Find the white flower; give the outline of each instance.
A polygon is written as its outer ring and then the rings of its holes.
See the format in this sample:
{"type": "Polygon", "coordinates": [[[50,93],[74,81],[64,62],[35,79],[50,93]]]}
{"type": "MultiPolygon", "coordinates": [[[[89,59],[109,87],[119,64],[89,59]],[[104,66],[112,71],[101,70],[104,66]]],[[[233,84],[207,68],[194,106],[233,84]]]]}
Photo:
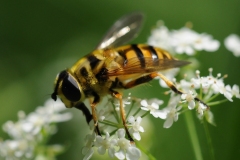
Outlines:
{"type": "Polygon", "coordinates": [[[170,37],[169,33],[170,33],[167,27],[162,24],[159,25],[159,26],[155,28],[151,31],[151,35],[148,39],[148,44],[153,46],[157,46],[162,48],[166,50],[171,50],[170,41],[169,43],[170,37]]]}
{"type": "Polygon", "coordinates": [[[190,29],[186,27],[184,27],[178,30],[173,31],[171,35],[171,44],[175,51],[175,52],[180,54],[185,53],[189,55],[193,55],[195,52],[193,46],[193,44],[196,39],[198,35],[197,33],[190,29]]]}
{"type": "Polygon", "coordinates": [[[232,88],[232,95],[236,97],[236,98],[240,98],[239,87],[238,85],[234,84],[232,88]]]}
{"type": "Polygon", "coordinates": [[[141,103],[142,106],[141,109],[146,111],[150,111],[150,115],[151,114],[156,118],[160,118],[165,119],[166,117],[166,116],[165,112],[160,111],[162,110],[157,110],[159,109],[159,105],[163,104],[163,101],[161,100],[155,99],[153,99],[149,101],[149,104],[146,100],[142,100],[141,103]]]}
{"type": "Polygon", "coordinates": [[[163,22],[162,24],[153,30],[152,29],[151,35],[148,40],[148,44],[163,48],[171,52],[172,53],[176,53],[181,54],[185,53],[188,55],[194,55],[196,51],[198,51],[205,50],[210,52],[215,51],[219,48],[220,44],[219,41],[213,39],[212,36],[205,33],[200,34],[194,31],[187,27],[182,27],[181,29],[177,30],[169,31],[167,27],[163,25],[163,22]]]}
{"type": "Polygon", "coordinates": [[[189,110],[194,109],[195,105],[195,100],[194,99],[195,97],[192,91],[189,91],[189,93],[185,93],[181,95],[181,97],[183,100],[188,102],[188,108],[191,109],[189,110]]]}
{"type": "MultiPolygon", "coordinates": [[[[200,77],[200,71],[197,70],[196,73],[197,74],[197,78],[192,78],[191,81],[192,82],[195,89],[197,89],[201,87],[205,90],[203,91],[208,91],[206,90],[210,87],[211,83],[211,79],[213,79],[209,76],[205,77],[200,77]]],[[[209,71],[212,71],[212,69],[209,69],[209,71]]]]}
{"type": "Polygon", "coordinates": [[[128,119],[128,121],[131,125],[132,126],[129,130],[129,131],[133,136],[135,139],[139,141],[140,139],[141,141],[141,137],[139,132],[144,132],[144,131],[143,127],[139,124],[141,123],[142,119],[141,117],[137,117],[136,121],[135,118],[132,116],[131,115],[128,119]]]}
{"type": "Polygon", "coordinates": [[[94,131],[93,131],[92,135],[90,134],[88,134],[85,138],[86,144],[82,149],[82,154],[85,155],[84,158],[84,160],[89,160],[92,156],[94,152],[93,147],[92,149],[95,139],[96,139],[96,135],[94,131]]]}
{"type": "Polygon", "coordinates": [[[204,50],[211,52],[215,51],[219,48],[220,44],[220,42],[216,40],[213,40],[211,35],[205,34],[207,33],[201,33],[203,34],[199,34],[196,38],[193,44],[193,47],[197,50],[199,51],[204,50]]]}
{"type": "Polygon", "coordinates": [[[0,155],[4,157],[6,157],[6,159],[23,159],[27,158],[28,159],[32,158],[33,154],[34,148],[33,144],[28,144],[30,143],[26,140],[23,139],[19,140],[8,140],[1,142],[0,143],[0,155]]]}
{"type": "Polygon", "coordinates": [[[103,137],[102,137],[98,135],[97,135],[95,143],[94,143],[97,148],[98,146],[98,153],[102,155],[105,154],[106,150],[108,150],[108,153],[109,157],[113,158],[115,153],[115,151],[114,146],[115,146],[117,142],[116,139],[114,139],[110,140],[110,136],[108,132],[106,132],[105,140],[103,137]]]}
{"type": "Polygon", "coordinates": [[[233,52],[234,56],[239,57],[240,55],[240,38],[239,36],[235,34],[232,34],[228,36],[224,41],[225,46],[229,51],[233,52]]]}
{"type": "Polygon", "coordinates": [[[172,32],[172,44],[175,49],[176,53],[185,53],[189,55],[193,55],[195,52],[195,50],[199,51],[204,50],[211,52],[215,51],[219,48],[220,44],[219,41],[213,39],[212,36],[205,33],[199,34],[196,32],[186,27],[184,27],[179,30],[172,32]]]}
{"type": "Polygon", "coordinates": [[[233,101],[232,98],[233,94],[232,96],[232,91],[230,85],[225,86],[224,83],[220,83],[218,84],[219,90],[219,92],[225,96],[228,100],[232,102],[233,101]]]}
{"type": "Polygon", "coordinates": [[[169,105],[168,107],[164,108],[164,109],[167,114],[163,127],[166,128],[170,128],[175,120],[175,123],[178,119],[179,112],[177,111],[181,110],[181,106],[179,107],[176,106],[178,105],[169,105]]]}
{"type": "Polygon", "coordinates": [[[180,111],[182,107],[181,106],[177,107],[178,103],[179,105],[180,96],[172,96],[170,99],[167,107],[162,110],[165,112],[166,116],[165,121],[163,127],[166,128],[170,128],[175,120],[175,123],[178,119],[179,112],[177,111],[180,111]]]}
{"type": "Polygon", "coordinates": [[[7,132],[12,138],[16,139],[20,139],[22,138],[30,140],[41,140],[42,136],[42,135],[38,133],[42,130],[45,130],[46,134],[51,134],[55,133],[54,125],[51,125],[54,123],[66,121],[70,119],[71,119],[72,115],[69,113],[59,113],[64,109],[58,109],[64,106],[61,102],[61,106],[57,100],[58,108],[55,109],[52,105],[54,104],[48,100],[45,104],[45,106],[37,107],[36,111],[31,113],[26,116],[26,114],[22,111],[18,112],[19,117],[19,121],[15,122],[15,123],[11,121],[6,122],[3,126],[5,132],[7,132]]]}
{"type": "MultiPolygon", "coordinates": [[[[59,113],[65,109],[64,105],[58,100],[55,107],[57,108],[53,107],[55,102],[52,100],[47,100],[43,106],[37,107],[36,111],[29,113],[31,114],[26,115],[24,111],[18,111],[18,122],[8,121],[3,125],[3,129],[13,140],[7,140],[0,142],[0,151],[4,154],[0,154],[6,159],[32,159],[33,154],[39,154],[33,149],[38,148],[38,145],[42,145],[46,143],[46,138],[55,133],[56,133],[56,123],[66,121],[72,118],[71,113],[59,113]]],[[[59,149],[55,147],[51,147],[51,149],[55,154],[59,153],[59,149]]],[[[48,145],[46,145],[46,150],[48,149],[48,145]]]]}
{"type": "Polygon", "coordinates": [[[117,145],[119,148],[118,152],[115,153],[115,156],[119,159],[125,159],[125,156],[127,160],[137,160],[141,157],[141,153],[139,149],[129,143],[131,142],[125,138],[125,130],[123,129],[119,129],[117,132],[118,137],[117,144],[117,145]],[[125,153],[126,151],[126,155],[125,153]]]}

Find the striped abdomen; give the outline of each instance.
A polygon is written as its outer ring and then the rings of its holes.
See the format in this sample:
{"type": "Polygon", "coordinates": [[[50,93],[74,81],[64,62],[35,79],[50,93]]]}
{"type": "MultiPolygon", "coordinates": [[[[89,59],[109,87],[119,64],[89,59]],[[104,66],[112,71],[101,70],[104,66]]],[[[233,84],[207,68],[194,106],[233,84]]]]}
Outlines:
{"type": "Polygon", "coordinates": [[[141,66],[141,68],[145,68],[150,66],[148,65],[152,65],[156,66],[159,65],[160,62],[166,60],[172,60],[173,58],[168,52],[162,49],[153,47],[153,46],[141,44],[134,44],[132,45],[128,45],[117,48],[116,50],[119,54],[121,56],[125,59],[124,63],[126,64],[132,59],[138,60],[135,65],[141,66]]]}

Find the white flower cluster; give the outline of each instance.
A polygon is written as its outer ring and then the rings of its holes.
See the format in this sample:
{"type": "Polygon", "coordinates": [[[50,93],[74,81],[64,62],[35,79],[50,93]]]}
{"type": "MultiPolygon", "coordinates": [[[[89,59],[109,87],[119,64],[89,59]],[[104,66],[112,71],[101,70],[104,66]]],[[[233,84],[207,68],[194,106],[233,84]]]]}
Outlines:
{"type": "MultiPolygon", "coordinates": [[[[190,80],[184,80],[186,79],[181,80],[178,86],[181,90],[186,93],[181,96],[181,97],[183,101],[181,102],[188,102],[188,108],[190,109],[194,109],[196,105],[194,98],[198,96],[198,97],[202,97],[203,102],[207,102],[209,107],[210,106],[220,103],[218,102],[223,102],[227,100],[231,102],[233,101],[232,97],[239,98],[240,98],[239,90],[239,86],[235,84],[231,87],[230,85],[226,85],[224,82],[224,78],[228,77],[226,75],[222,77],[220,73],[215,77],[212,74],[213,69],[211,67],[209,70],[209,75],[205,77],[200,77],[200,71],[196,71],[196,73],[197,77],[190,80]],[[226,98],[221,101],[212,102],[216,97],[221,94],[226,98]]],[[[210,112],[207,107],[203,103],[199,103],[198,107],[197,108],[197,112],[199,113],[199,117],[203,117],[203,111],[207,110],[209,115],[211,113],[210,112]]]]}
{"type": "Polygon", "coordinates": [[[178,88],[185,93],[180,96],[173,93],[169,101],[168,106],[160,110],[159,107],[163,102],[159,103],[159,100],[153,99],[148,101],[144,100],[141,101],[142,109],[150,112],[154,117],[158,118],[165,119],[164,128],[170,128],[173,122],[178,120],[178,117],[184,107],[183,108],[184,103],[187,103],[187,108],[190,110],[196,108],[199,118],[202,118],[206,112],[206,117],[209,123],[214,124],[213,120],[213,116],[208,107],[213,105],[218,104],[227,100],[231,102],[233,101],[233,97],[240,99],[239,86],[235,84],[231,87],[230,85],[225,85],[223,79],[227,76],[222,77],[219,73],[215,78],[212,74],[212,69],[209,69],[209,75],[205,77],[200,77],[200,72],[196,71],[197,78],[192,78],[191,80],[187,80],[183,79],[177,84],[178,88]],[[226,98],[221,101],[211,102],[214,98],[221,94],[226,98]],[[196,102],[196,96],[202,97],[203,102],[207,102],[208,106],[200,102],[196,102]],[[199,90],[202,92],[199,94],[199,90]]]}
{"type": "Polygon", "coordinates": [[[133,144],[131,144],[129,140],[125,138],[125,130],[123,129],[119,129],[116,133],[116,138],[112,137],[110,139],[110,136],[108,132],[106,132],[105,138],[101,136],[97,135],[97,137],[94,131],[92,134],[93,135],[87,135],[85,140],[86,140],[87,143],[86,144],[83,148],[81,153],[85,155],[84,160],[89,160],[92,156],[94,152],[93,146],[94,147],[96,147],[99,154],[102,155],[106,153],[107,150],[108,152],[109,157],[113,158],[116,157],[117,159],[121,159],[121,160],[126,158],[128,160],[138,160],[141,156],[141,151],[133,144]]]}
{"type": "Polygon", "coordinates": [[[213,39],[211,35],[204,33],[200,34],[191,29],[187,27],[184,27],[178,30],[170,30],[162,23],[160,23],[156,28],[152,30],[151,36],[148,39],[148,44],[158,47],[160,47],[168,51],[173,54],[175,53],[180,54],[186,53],[188,55],[193,55],[197,52],[195,51],[200,51],[204,50],[210,52],[212,52],[217,51],[220,45],[219,41],[213,39]]]}
{"type": "MultiPolygon", "coordinates": [[[[139,159],[141,155],[141,151],[129,139],[125,138],[125,129],[123,129],[122,121],[120,118],[119,101],[113,98],[109,98],[106,105],[102,105],[98,107],[97,113],[98,117],[98,125],[101,131],[105,133],[105,136],[101,137],[101,136],[95,134],[95,132],[86,136],[86,144],[82,150],[82,154],[85,155],[84,158],[86,160],[91,158],[94,152],[94,148],[97,148],[98,153],[101,155],[105,154],[107,150],[110,159],[114,157],[118,159],[135,159],[139,159]],[[112,128],[118,128],[113,130],[112,128]]],[[[140,114],[141,108],[136,106],[140,104],[140,99],[134,98],[129,94],[123,101],[124,107],[127,113],[126,116],[128,130],[133,139],[139,141],[142,139],[140,133],[144,132],[144,129],[141,124],[142,120],[141,116],[134,116],[140,114]]],[[[90,129],[94,131],[94,125],[92,120],[90,123],[90,129]]],[[[159,104],[163,103],[160,99],[157,103],[159,104]]],[[[146,107],[144,110],[148,110],[146,107]]]]}
{"type": "MultiPolygon", "coordinates": [[[[240,98],[239,87],[238,85],[233,85],[233,87],[224,84],[224,79],[226,76],[222,77],[219,73],[215,78],[212,74],[213,69],[209,69],[209,75],[205,77],[200,77],[200,71],[196,71],[196,77],[189,80],[185,79],[182,80],[178,83],[176,83],[177,88],[181,90],[184,93],[180,95],[172,92],[169,102],[165,108],[160,108],[161,105],[163,105],[163,101],[158,99],[143,100],[135,99],[129,96],[125,100],[124,98],[125,109],[127,112],[127,116],[132,111],[132,116],[127,117],[128,123],[127,122],[128,129],[131,135],[135,140],[140,141],[141,137],[140,133],[144,132],[144,129],[141,125],[142,120],[144,119],[146,115],[150,114],[156,118],[164,119],[165,121],[163,125],[164,128],[170,128],[178,119],[180,114],[184,112],[184,111],[196,109],[197,115],[201,120],[204,116],[208,122],[214,125],[214,120],[212,112],[209,109],[209,107],[226,101],[233,101],[233,97],[240,98]],[[217,101],[213,101],[217,96],[222,94],[225,98],[223,100],[217,101]],[[135,108],[135,112],[133,112],[133,107],[135,108]],[[140,108],[135,106],[140,105],[140,108]],[[135,120],[134,116],[138,117],[135,120]],[[201,100],[197,98],[198,96],[201,100]],[[206,102],[208,106],[205,105],[206,102]]],[[[107,151],[110,158],[116,157],[119,159],[139,159],[140,153],[139,149],[131,145],[130,141],[125,138],[125,133],[124,129],[119,129],[117,132],[118,138],[111,138],[114,136],[106,132],[105,138],[100,136],[96,136],[94,132],[92,135],[87,135],[87,143],[81,152],[85,155],[85,159],[89,159],[93,155],[94,151],[93,147],[97,148],[99,154],[102,155],[107,151]],[[130,149],[135,154],[130,154],[130,149]],[[118,152],[115,148],[119,148],[118,152]]],[[[105,129],[107,125],[119,128],[122,123],[120,119],[116,118],[119,113],[119,104],[112,99],[108,100],[116,103],[111,103],[112,107],[108,106],[113,110],[100,110],[98,115],[105,118],[100,118],[98,123],[106,125],[101,127],[105,129]],[[111,115],[117,119],[118,119],[116,123],[110,119],[111,115]]]]}
{"type": "MultiPolygon", "coordinates": [[[[16,122],[11,121],[7,121],[3,126],[3,130],[11,137],[11,139],[0,142],[0,155],[6,159],[32,159],[38,155],[34,154],[36,153],[37,146],[43,143],[48,137],[56,132],[56,123],[70,120],[72,116],[70,113],[59,113],[65,110],[65,106],[59,100],[55,103],[51,100],[47,100],[44,105],[39,107],[33,112],[27,115],[23,111],[19,111],[18,116],[19,120],[16,122]]],[[[50,147],[53,151],[60,152],[64,148],[59,145],[54,145],[50,147]]]]}

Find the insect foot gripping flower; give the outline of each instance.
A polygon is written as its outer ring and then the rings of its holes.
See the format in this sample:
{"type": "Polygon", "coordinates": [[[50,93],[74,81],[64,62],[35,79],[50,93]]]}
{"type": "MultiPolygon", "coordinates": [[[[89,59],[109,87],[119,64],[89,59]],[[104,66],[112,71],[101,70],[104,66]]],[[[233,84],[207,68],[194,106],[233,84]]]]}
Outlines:
{"type": "Polygon", "coordinates": [[[195,97],[192,91],[189,91],[189,93],[185,93],[181,95],[181,99],[182,97],[183,101],[188,102],[188,107],[191,111],[191,109],[194,109],[195,105],[195,100],[194,99],[195,97]]]}
{"type": "Polygon", "coordinates": [[[66,121],[68,121],[73,116],[69,113],[60,113],[65,110],[65,106],[58,100],[56,104],[51,100],[47,100],[44,105],[39,107],[33,112],[27,115],[23,111],[19,111],[18,116],[18,122],[8,121],[3,125],[3,130],[12,138],[9,140],[5,140],[0,142],[0,155],[6,159],[10,160],[21,159],[27,160],[34,159],[41,157],[45,159],[50,159],[54,158],[58,154],[64,151],[64,147],[61,145],[46,145],[47,141],[50,137],[52,135],[56,133],[56,123],[66,121]]]}

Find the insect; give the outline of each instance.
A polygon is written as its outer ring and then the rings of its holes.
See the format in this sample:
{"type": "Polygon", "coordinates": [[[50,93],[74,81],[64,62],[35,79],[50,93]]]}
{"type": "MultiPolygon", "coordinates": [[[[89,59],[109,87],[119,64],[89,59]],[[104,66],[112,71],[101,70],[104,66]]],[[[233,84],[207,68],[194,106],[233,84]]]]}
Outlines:
{"type": "MultiPolygon", "coordinates": [[[[101,41],[94,51],[80,59],[70,68],[59,73],[56,78],[54,91],[51,96],[55,101],[58,95],[67,108],[75,107],[83,112],[86,118],[87,124],[93,119],[95,126],[95,131],[98,135],[102,135],[98,127],[98,121],[96,113],[96,107],[101,100],[101,98],[109,94],[119,100],[121,118],[127,134],[130,140],[133,141],[128,131],[126,123],[125,112],[123,105],[123,96],[120,90],[131,88],[150,81],[156,77],[160,77],[173,91],[179,94],[184,94],[176,88],[172,82],[159,72],[167,69],[184,66],[190,63],[188,62],[175,59],[169,53],[163,49],[143,44],[136,44],[121,46],[135,37],[139,31],[142,25],[144,16],[140,13],[132,13],[125,16],[116,21],[101,41]],[[86,98],[90,99],[91,113],[83,102],[86,98]]],[[[195,98],[196,101],[203,102],[197,98],[195,98]]]]}

